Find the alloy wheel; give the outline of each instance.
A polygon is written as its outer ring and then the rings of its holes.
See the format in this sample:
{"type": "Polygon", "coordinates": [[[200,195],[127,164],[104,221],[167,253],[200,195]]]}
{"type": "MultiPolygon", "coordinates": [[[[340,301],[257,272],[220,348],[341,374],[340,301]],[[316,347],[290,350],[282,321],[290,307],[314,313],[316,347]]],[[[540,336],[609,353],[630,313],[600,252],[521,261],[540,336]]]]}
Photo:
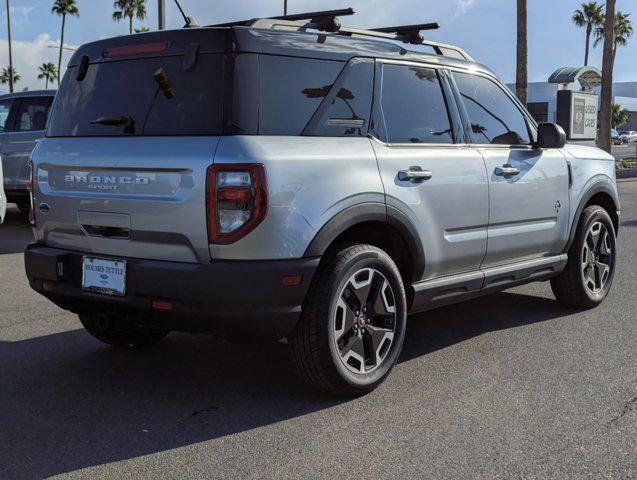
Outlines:
{"type": "Polygon", "coordinates": [[[358,374],[367,374],[378,368],[388,356],[393,342],[396,326],[396,308],[393,290],[385,276],[375,268],[364,268],[351,275],[341,290],[334,310],[333,337],[337,351],[343,364],[351,371],[358,374]]]}
{"type": "Polygon", "coordinates": [[[610,235],[612,234],[604,224],[600,222],[596,222],[591,225],[586,235],[581,260],[581,267],[584,284],[589,291],[594,294],[600,293],[606,285],[611,275],[612,261],[612,245],[610,235]]]}

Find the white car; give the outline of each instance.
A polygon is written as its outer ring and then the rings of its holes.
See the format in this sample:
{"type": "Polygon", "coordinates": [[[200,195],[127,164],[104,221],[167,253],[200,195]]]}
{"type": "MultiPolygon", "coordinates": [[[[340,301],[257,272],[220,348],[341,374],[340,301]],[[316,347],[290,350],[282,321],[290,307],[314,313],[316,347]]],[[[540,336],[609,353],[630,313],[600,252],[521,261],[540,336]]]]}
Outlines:
{"type": "Polygon", "coordinates": [[[2,160],[0,156],[0,224],[3,223],[6,211],[6,198],[4,190],[3,172],[2,167],[2,160]]]}
{"type": "Polygon", "coordinates": [[[621,134],[621,137],[625,144],[626,143],[632,143],[637,142],[637,132],[635,131],[628,131],[621,134]]]}

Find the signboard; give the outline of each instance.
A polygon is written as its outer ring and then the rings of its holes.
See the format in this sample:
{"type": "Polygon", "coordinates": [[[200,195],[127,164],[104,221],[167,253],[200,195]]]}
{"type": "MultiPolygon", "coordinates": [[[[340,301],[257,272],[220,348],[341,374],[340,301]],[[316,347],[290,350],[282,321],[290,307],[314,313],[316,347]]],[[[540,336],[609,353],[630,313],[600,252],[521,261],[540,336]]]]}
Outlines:
{"type": "Polygon", "coordinates": [[[597,135],[598,113],[598,97],[595,93],[581,92],[577,92],[569,90],[558,90],[557,121],[564,129],[569,140],[595,140],[597,135]]]}

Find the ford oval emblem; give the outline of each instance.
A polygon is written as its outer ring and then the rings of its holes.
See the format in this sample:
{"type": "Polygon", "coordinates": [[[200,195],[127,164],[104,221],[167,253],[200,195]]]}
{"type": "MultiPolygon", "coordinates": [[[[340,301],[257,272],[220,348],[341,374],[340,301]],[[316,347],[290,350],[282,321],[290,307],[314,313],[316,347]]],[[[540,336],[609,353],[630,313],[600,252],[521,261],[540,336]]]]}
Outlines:
{"type": "Polygon", "coordinates": [[[101,279],[106,280],[108,279],[108,275],[104,274],[101,274],[100,277],[101,279]]]}

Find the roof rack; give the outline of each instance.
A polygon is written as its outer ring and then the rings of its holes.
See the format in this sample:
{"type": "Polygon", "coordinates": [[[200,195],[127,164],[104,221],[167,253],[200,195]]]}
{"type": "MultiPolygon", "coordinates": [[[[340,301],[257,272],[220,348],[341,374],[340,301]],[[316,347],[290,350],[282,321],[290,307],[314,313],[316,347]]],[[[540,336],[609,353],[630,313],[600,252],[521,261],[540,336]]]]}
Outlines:
{"type": "Polygon", "coordinates": [[[338,32],[341,27],[338,17],[354,15],[355,11],[351,8],[325,11],[311,12],[273,17],[259,18],[215,25],[211,26],[218,27],[249,26],[255,26],[256,22],[271,21],[275,21],[296,22],[304,20],[308,20],[308,22],[302,26],[307,29],[315,29],[328,32],[338,32]]]}
{"type": "Polygon", "coordinates": [[[346,9],[312,12],[283,16],[252,19],[213,25],[208,27],[232,27],[241,26],[266,29],[305,30],[315,30],[350,36],[361,36],[379,38],[417,45],[422,45],[431,47],[437,55],[461,59],[469,61],[474,61],[471,56],[457,46],[425,40],[420,32],[440,28],[439,23],[431,23],[369,29],[371,30],[342,27],[338,17],[354,15],[355,11],[351,8],[346,9]]]}
{"type": "Polygon", "coordinates": [[[369,29],[372,31],[386,33],[394,33],[398,37],[404,37],[405,43],[418,44],[422,44],[424,41],[424,37],[419,33],[422,31],[439,29],[440,25],[437,23],[428,23],[422,24],[377,28],[369,29]]]}

